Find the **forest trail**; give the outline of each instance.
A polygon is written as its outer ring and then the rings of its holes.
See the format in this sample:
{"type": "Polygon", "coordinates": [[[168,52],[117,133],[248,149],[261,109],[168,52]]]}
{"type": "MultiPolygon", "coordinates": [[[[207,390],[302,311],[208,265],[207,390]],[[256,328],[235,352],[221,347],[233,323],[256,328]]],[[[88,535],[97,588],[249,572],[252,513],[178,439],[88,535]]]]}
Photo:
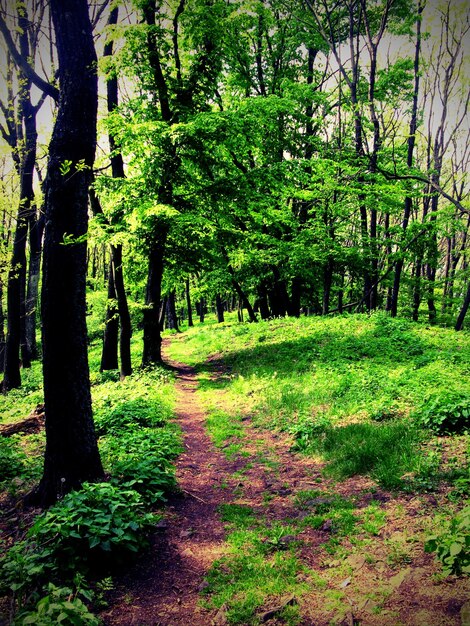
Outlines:
{"type": "Polygon", "coordinates": [[[206,626],[210,621],[208,614],[199,607],[200,591],[206,573],[215,559],[222,555],[225,535],[224,528],[217,514],[217,508],[227,496],[220,487],[223,477],[232,470],[223,455],[214,448],[204,428],[205,415],[195,395],[197,384],[194,368],[167,359],[166,362],[174,368],[176,375],[176,420],[183,432],[184,452],[178,457],[176,475],[178,484],[182,492],[180,496],[173,498],[165,510],[165,516],[158,533],[153,539],[150,551],[119,582],[119,599],[113,603],[112,609],[101,614],[107,625],[135,626],[206,626]]]}
{"type": "MultiPolygon", "coordinates": [[[[221,504],[235,501],[256,508],[260,507],[267,489],[273,498],[268,507],[262,506],[263,514],[273,520],[286,518],[293,513],[287,501],[292,491],[285,485],[300,485],[305,489],[314,487],[314,476],[305,470],[310,466],[318,476],[318,467],[308,463],[296,464],[286,442],[274,433],[250,433],[250,441],[246,444],[251,457],[229,459],[214,446],[205,429],[206,415],[195,394],[198,384],[194,368],[171,360],[164,359],[176,372],[176,421],[183,431],[184,452],[178,457],[176,475],[182,494],[172,500],[166,508],[159,532],[153,537],[150,550],[120,578],[114,580],[116,587],[112,594],[111,606],[100,614],[106,626],[208,626],[212,624],[225,624],[223,612],[208,611],[200,606],[200,592],[205,584],[205,576],[215,560],[227,552],[224,526],[217,511],[221,504]],[[281,465],[281,476],[276,479],[272,464],[281,465]],[[242,478],[236,473],[248,467],[242,478]],[[239,493],[243,482],[243,496],[239,493]]],[[[215,379],[219,374],[218,363],[215,359],[209,366],[215,379]]]]}
{"type": "MultiPolygon", "coordinates": [[[[429,505],[429,515],[435,503],[409,495],[396,497],[375,488],[373,482],[363,477],[356,477],[334,484],[322,475],[323,464],[317,460],[291,452],[291,438],[279,432],[256,428],[249,414],[243,417],[243,454],[224,454],[224,447],[216,448],[206,432],[205,423],[207,416],[196,394],[198,383],[196,371],[192,367],[166,359],[176,372],[176,419],[184,435],[184,451],[178,459],[176,473],[181,495],[172,498],[164,512],[164,517],[148,551],[122,575],[115,577],[109,605],[100,615],[106,626],[223,626],[228,623],[224,608],[218,611],[201,607],[201,591],[207,586],[206,577],[215,560],[228,554],[227,531],[220,515],[220,505],[235,504],[250,508],[266,525],[297,523],[296,536],[286,538],[298,542],[301,561],[309,570],[321,575],[323,583],[316,586],[306,573],[309,590],[293,601],[300,604],[301,626],[351,625],[382,626],[460,626],[460,608],[468,596],[468,588],[464,580],[447,583],[443,581],[432,582],[431,577],[436,571],[432,555],[424,554],[421,543],[408,543],[406,520],[418,519],[429,505]],[[376,532],[378,543],[368,549],[368,561],[353,542],[343,538],[348,556],[345,560],[327,555],[321,547],[335,534],[328,522],[316,529],[301,523],[308,513],[296,500],[297,494],[317,491],[330,491],[355,502],[354,514],[360,516],[373,499],[386,514],[388,522],[376,532]],[[391,545],[406,551],[393,564],[387,556],[391,545]]],[[[260,620],[274,626],[285,624],[276,608],[287,596],[275,599],[259,612],[260,620]],[[272,608],[274,616],[267,618],[272,608]]],[[[206,364],[212,381],[217,382],[227,373],[215,357],[206,364]]],[[[223,407],[223,390],[219,389],[220,401],[223,407]]]]}

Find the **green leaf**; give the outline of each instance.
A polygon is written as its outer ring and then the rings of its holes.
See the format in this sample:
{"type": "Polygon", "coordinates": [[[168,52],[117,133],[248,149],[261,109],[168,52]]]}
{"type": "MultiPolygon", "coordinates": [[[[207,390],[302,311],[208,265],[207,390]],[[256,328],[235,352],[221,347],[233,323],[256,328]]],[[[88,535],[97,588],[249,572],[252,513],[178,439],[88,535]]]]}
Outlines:
{"type": "Polygon", "coordinates": [[[455,542],[451,544],[449,551],[451,556],[455,556],[461,552],[463,548],[462,544],[455,542]]]}

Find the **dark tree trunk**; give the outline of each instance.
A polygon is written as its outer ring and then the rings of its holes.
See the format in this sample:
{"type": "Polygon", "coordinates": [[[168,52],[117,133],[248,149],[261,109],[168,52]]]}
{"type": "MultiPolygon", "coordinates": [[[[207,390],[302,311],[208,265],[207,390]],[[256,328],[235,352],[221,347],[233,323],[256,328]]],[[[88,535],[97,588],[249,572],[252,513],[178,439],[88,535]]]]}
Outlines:
{"type": "Polygon", "coordinates": [[[101,360],[100,371],[113,370],[118,368],[118,348],[119,322],[112,263],[111,259],[108,277],[108,286],[106,315],[101,360]]]}
{"type": "Polygon", "coordinates": [[[167,325],[170,330],[175,330],[179,332],[178,322],[176,310],[176,295],[175,290],[172,290],[168,296],[167,305],[167,325]]]}
{"type": "MultiPolygon", "coordinates": [[[[130,345],[132,333],[132,328],[126,292],[124,282],[122,244],[111,245],[112,264],[110,266],[114,281],[114,286],[117,302],[117,309],[119,316],[120,331],[119,338],[120,370],[121,379],[132,374],[131,349],[130,345]]],[[[124,166],[122,155],[117,149],[114,137],[111,132],[108,137],[111,151],[111,166],[113,178],[121,179],[125,177],[124,166]]],[[[107,104],[108,112],[113,112],[118,105],[118,77],[114,74],[107,80],[107,104]]],[[[111,10],[108,21],[109,26],[117,23],[118,15],[118,6],[111,10]]],[[[103,56],[113,56],[113,41],[105,44],[103,56]]]]}
{"type": "Polygon", "coordinates": [[[187,308],[188,320],[188,327],[193,327],[192,309],[190,291],[190,283],[189,278],[187,278],[185,284],[185,291],[187,308]]]}
{"type": "Polygon", "coordinates": [[[165,328],[165,323],[168,297],[166,296],[161,300],[160,304],[159,313],[159,322],[160,332],[163,332],[165,328]]]}
{"type": "Polygon", "coordinates": [[[270,312],[268,302],[267,289],[264,281],[258,286],[258,307],[262,320],[266,320],[270,318],[270,312]]]}
{"type": "Polygon", "coordinates": [[[224,321],[224,304],[221,298],[219,293],[217,293],[216,296],[216,307],[217,319],[218,323],[223,323],[224,321]]]}
{"type": "Polygon", "coordinates": [[[38,359],[38,352],[36,336],[36,326],[39,289],[40,268],[42,249],[42,240],[44,228],[44,213],[42,213],[37,221],[33,215],[30,221],[30,238],[30,249],[28,278],[25,313],[26,314],[25,323],[26,344],[32,361],[38,359]]]}
{"type": "Polygon", "coordinates": [[[149,265],[146,290],[146,298],[145,302],[146,306],[143,313],[143,350],[142,365],[148,365],[162,362],[161,346],[162,342],[159,320],[159,309],[161,298],[161,289],[164,265],[164,253],[166,241],[166,231],[161,230],[160,237],[155,238],[149,256],[149,265]]]}
{"type": "Polygon", "coordinates": [[[421,284],[422,264],[421,259],[417,259],[415,266],[415,272],[413,288],[413,296],[412,317],[413,321],[418,321],[419,317],[419,310],[421,302],[421,284]]]}
{"type": "Polygon", "coordinates": [[[115,246],[111,246],[112,264],[112,269],[114,281],[114,286],[116,295],[120,326],[119,344],[120,364],[120,373],[121,379],[132,374],[131,349],[132,325],[124,283],[123,269],[122,264],[122,245],[118,244],[115,246]]]}
{"type": "Polygon", "coordinates": [[[462,330],[465,317],[467,312],[470,305],[470,285],[469,283],[462,307],[456,322],[455,326],[455,330],[458,331],[462,330]]]}
{"type": "Polygon", "coordinates": [[[292,281],[291,290],[291,294],[289,314],[295,317],[300,317],[301,302],[302,286],[302,279],[296,276],[292,281]]]}
{"type": "MultiPolygon", "coordinates": [[[[36,110],[32,104],[30,95],[31,81],[21,75],[22,84],[20,90],[20,121],[24,126],[24,147],[21,160],[20,171],[20,198],[10,267],[7,286],[7,336],[6,341],[3,388],[4,392],[21,385],[20,362],[20,346],[25,366],[30,366],[30,356],[26,346],[25,319],[26,257],[26,245],[29,215],[34,208],[33,176],[36,158],[37,137],[36,122],[36,110]]],[[[27,31],[27,18],[22,14],[19,18],[19,25],[22,30],[20,34],[20,47],[23,58],[28,58],[30,53],[27,31]]]]}
{"type": "Polygon", "coordinates": [[[324,284],[323,295],[322,314],[325,315],[329,313],[330,305],[330,300],[333,275],[334,264],[333,259],[329,257],[324,269],[324,284]]]}
{"type": "Polygon", "coordinates": [[[46,421],[46,446],[43,476],[35,496],[42,504],[53,503],[65,493],[81,486],[83,482],[101,480],[104,476],[96,440],[92,415],[87,346],[85,289],[86,285],[86,247],[88,190],[94,158],[96,142],[97,91],[96,58],[86,0],[50,0],[50,8],[56,35],[59,70],[60,97],[58,111],[49,149],[49,160],[45,191],[46,222],[44,247],[42,305],[44,390],[46,421]],[[70,170],[64,174],[64,164],[70,164],[70,170]],[[65,237],[74,238],[64,246],[65,237]]]}
{"type": "Polygon", "coordinates": [[[240,299],[241,306],[247,309],[249,317],[249,321],[255,323],[258,321],[256,316],[250,303],[245,293],[236,279],[232,275],[232,284],[240,299]]]}
{"type": "MultiPolygon", "coordinates": [[[[410,169],[413,164],[413,157],[418,119],[418,103],[420,76],[420,72],[419,68],[420,64],[421,36],[421,15],[425,5],[419,2],[417,19],[416,24],[416,40],[414,62],[414,84],[412,113],[410,122],[407,151],[407,165],[410,169]]],[[[399,291],[401,280],[401,276],[404,264],[403,258],[399,258],[395,266],[395,270],[390,307],[391,316],[396,318],[397,312],[399,291]]],[[[404,204],[404,213],[402,225],[403,235],[405,235],[408,226],[412,205],[412,201],[411,197],[406,197],[404,204]]]]}
{"type": "Polygon", "coordinates": [[[3,373],[4,369],[5,355],[5,342],[4,325],[3,300],[3,285],[0,279],[0,373],[3,373]]]}
{"type": "Polygon", "coordinates": [[[198,310],[199,315],[199,319],[200,323],[204,323],[205,313],[205,301],[203,297],[200,300],[198,305],[199,311],[198,310]]]}

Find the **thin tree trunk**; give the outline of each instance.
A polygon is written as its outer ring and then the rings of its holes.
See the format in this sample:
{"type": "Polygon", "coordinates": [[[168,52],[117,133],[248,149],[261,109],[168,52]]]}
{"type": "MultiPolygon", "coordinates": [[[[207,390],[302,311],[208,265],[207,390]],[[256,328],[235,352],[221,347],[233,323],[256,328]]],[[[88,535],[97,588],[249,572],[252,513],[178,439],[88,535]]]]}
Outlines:
{"type": "Polygon", "coordinates": [[[44,228],[44,215],[42,212],[39,219],[30,221],[30,254],[26,300],[26,317],[25,321],[26,343],[32,360],[38,359],[38,352],[36,336],[37,308],[38,304],[39,288],[40,269],[42,249],[42,240],[44,228]]]}
{"type": "Polygon", "coordinates": [[[462,330],[466,314],[470,305],[470,282],[467,289],[466,295],[463,302],[462,307],[456,322],[455,326],[455,330],[458,331],[462,330]]]}
{"type": "Polygon", "coordinates": [[[124,282],[122,256],[122,244],[111,245],[112,267],[120,326],[119,343],[120,367],[120,375],[121,379],[132,374],[131,349],[132,326],[127,297],[124,282]]]}
{"type": "Polygon", "coordinates": [[[169,295],[167,301],[167,324],[169,329],[174,331],[180,332],[178,324],[176,309],[176,295],[175,290],[172,290],[169,295]]]}
{"type": "Polygon", "coordinates": [[[190,287],[190,282],[189,278],[187,278],[185,284],[185,292],[187,308],[188,318],[188,327],[193,327],[192,308],[191,302],[190,287]]]}
{"type": "Polygon", "coordinates": [[[217,293],[216,296],[216,307],[217,319],[218,323],[223,323],[224,321],[224,306],[223,302],[219,293],[217,293]]]}
{"type": "Polygon", "coordinates": [[[199,302],[199,319],[200,323],[204,323],[205,313],[205,301],[203,297],[202,296],[199,302]]]}
{"type": "Polygon", "coordinates": [[[159,309],[161,298],[161,291],[164,263],[164,255],[167,233],[162,229],[158,236],[153,241],[149,256],[149,264],[146,291],[145,308],[143,314],[143,348],[142,365],[148,365],[162,362],[162,356],[161,349],[162,341],[159,320],[159,309]]]}
{"type": "Polygon", "coordinates": [[[103,340],[100,371],[113,370],[118,368],[118,344],[119,326],[118,311],[116,301],[116,293],[113,273],[112,260],[110,260],[110,266],[108,274],[108,284],[107,303],[104,334],[103,335],[103,340]]]}

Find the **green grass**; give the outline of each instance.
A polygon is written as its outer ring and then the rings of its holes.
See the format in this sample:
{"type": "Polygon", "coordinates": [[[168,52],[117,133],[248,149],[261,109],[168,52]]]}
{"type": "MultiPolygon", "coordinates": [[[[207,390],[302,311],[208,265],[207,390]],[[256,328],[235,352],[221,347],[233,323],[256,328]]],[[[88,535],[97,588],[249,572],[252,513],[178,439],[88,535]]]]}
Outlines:
{"type": "Polygon", "coordinates": [[[239,444],[243,441],[240,412],[250,412],[252,426],[283,430],[292,434],[296,447],[321,456],[328,462],[327,473],[338,479],[357,474],[368,474],[387,490],[399,488],[428,490],[435,487],[444,476],[439,468],[440,461],[431,463],[424,450],[434,434],[420,431],[427,398],[470,397],[470,335],[446,329],[416,324],[404,319],[393,319],[381,312],[369,316],[364,314],[322,318],[281,319],[255,324],[226,324],[192,328],[170,347],[174,358],[193,362],[204,378],[200,396],[207,407],[213,406],[215,395],[224,391],[223,425],[211,417],[209,426],[217,440],[239,444]],[[208,377],[204,359],[215,353],[223,353],[228,370],[216,379],[208,377]]]}
{"type": "MultiPolygon", "coordinates": [[[[278,523],[268,524],[261,516],[248,506],[233,503],[221,505],[219,511],[221,518],[225,523],[229,533],[227,537],[228,553],[214,563],[207,575],[208,587],[204,590],[205,597],[204,604],[211,609],[225,607],[228,624],[256,625],[260,623],[260,615],[263,610],[279,604],[280,599],[292,593],[298,598],[308,589],[309,583],[322,584],[321,580],[303,566],[296,554],[296,541],[284,543],[282,538],[291,536],[295,531],[295,526],[278,523]]],[[[299,619],[298,606],[287,606],[278,616],[286,624],[297,624],[299,619]]]]}

